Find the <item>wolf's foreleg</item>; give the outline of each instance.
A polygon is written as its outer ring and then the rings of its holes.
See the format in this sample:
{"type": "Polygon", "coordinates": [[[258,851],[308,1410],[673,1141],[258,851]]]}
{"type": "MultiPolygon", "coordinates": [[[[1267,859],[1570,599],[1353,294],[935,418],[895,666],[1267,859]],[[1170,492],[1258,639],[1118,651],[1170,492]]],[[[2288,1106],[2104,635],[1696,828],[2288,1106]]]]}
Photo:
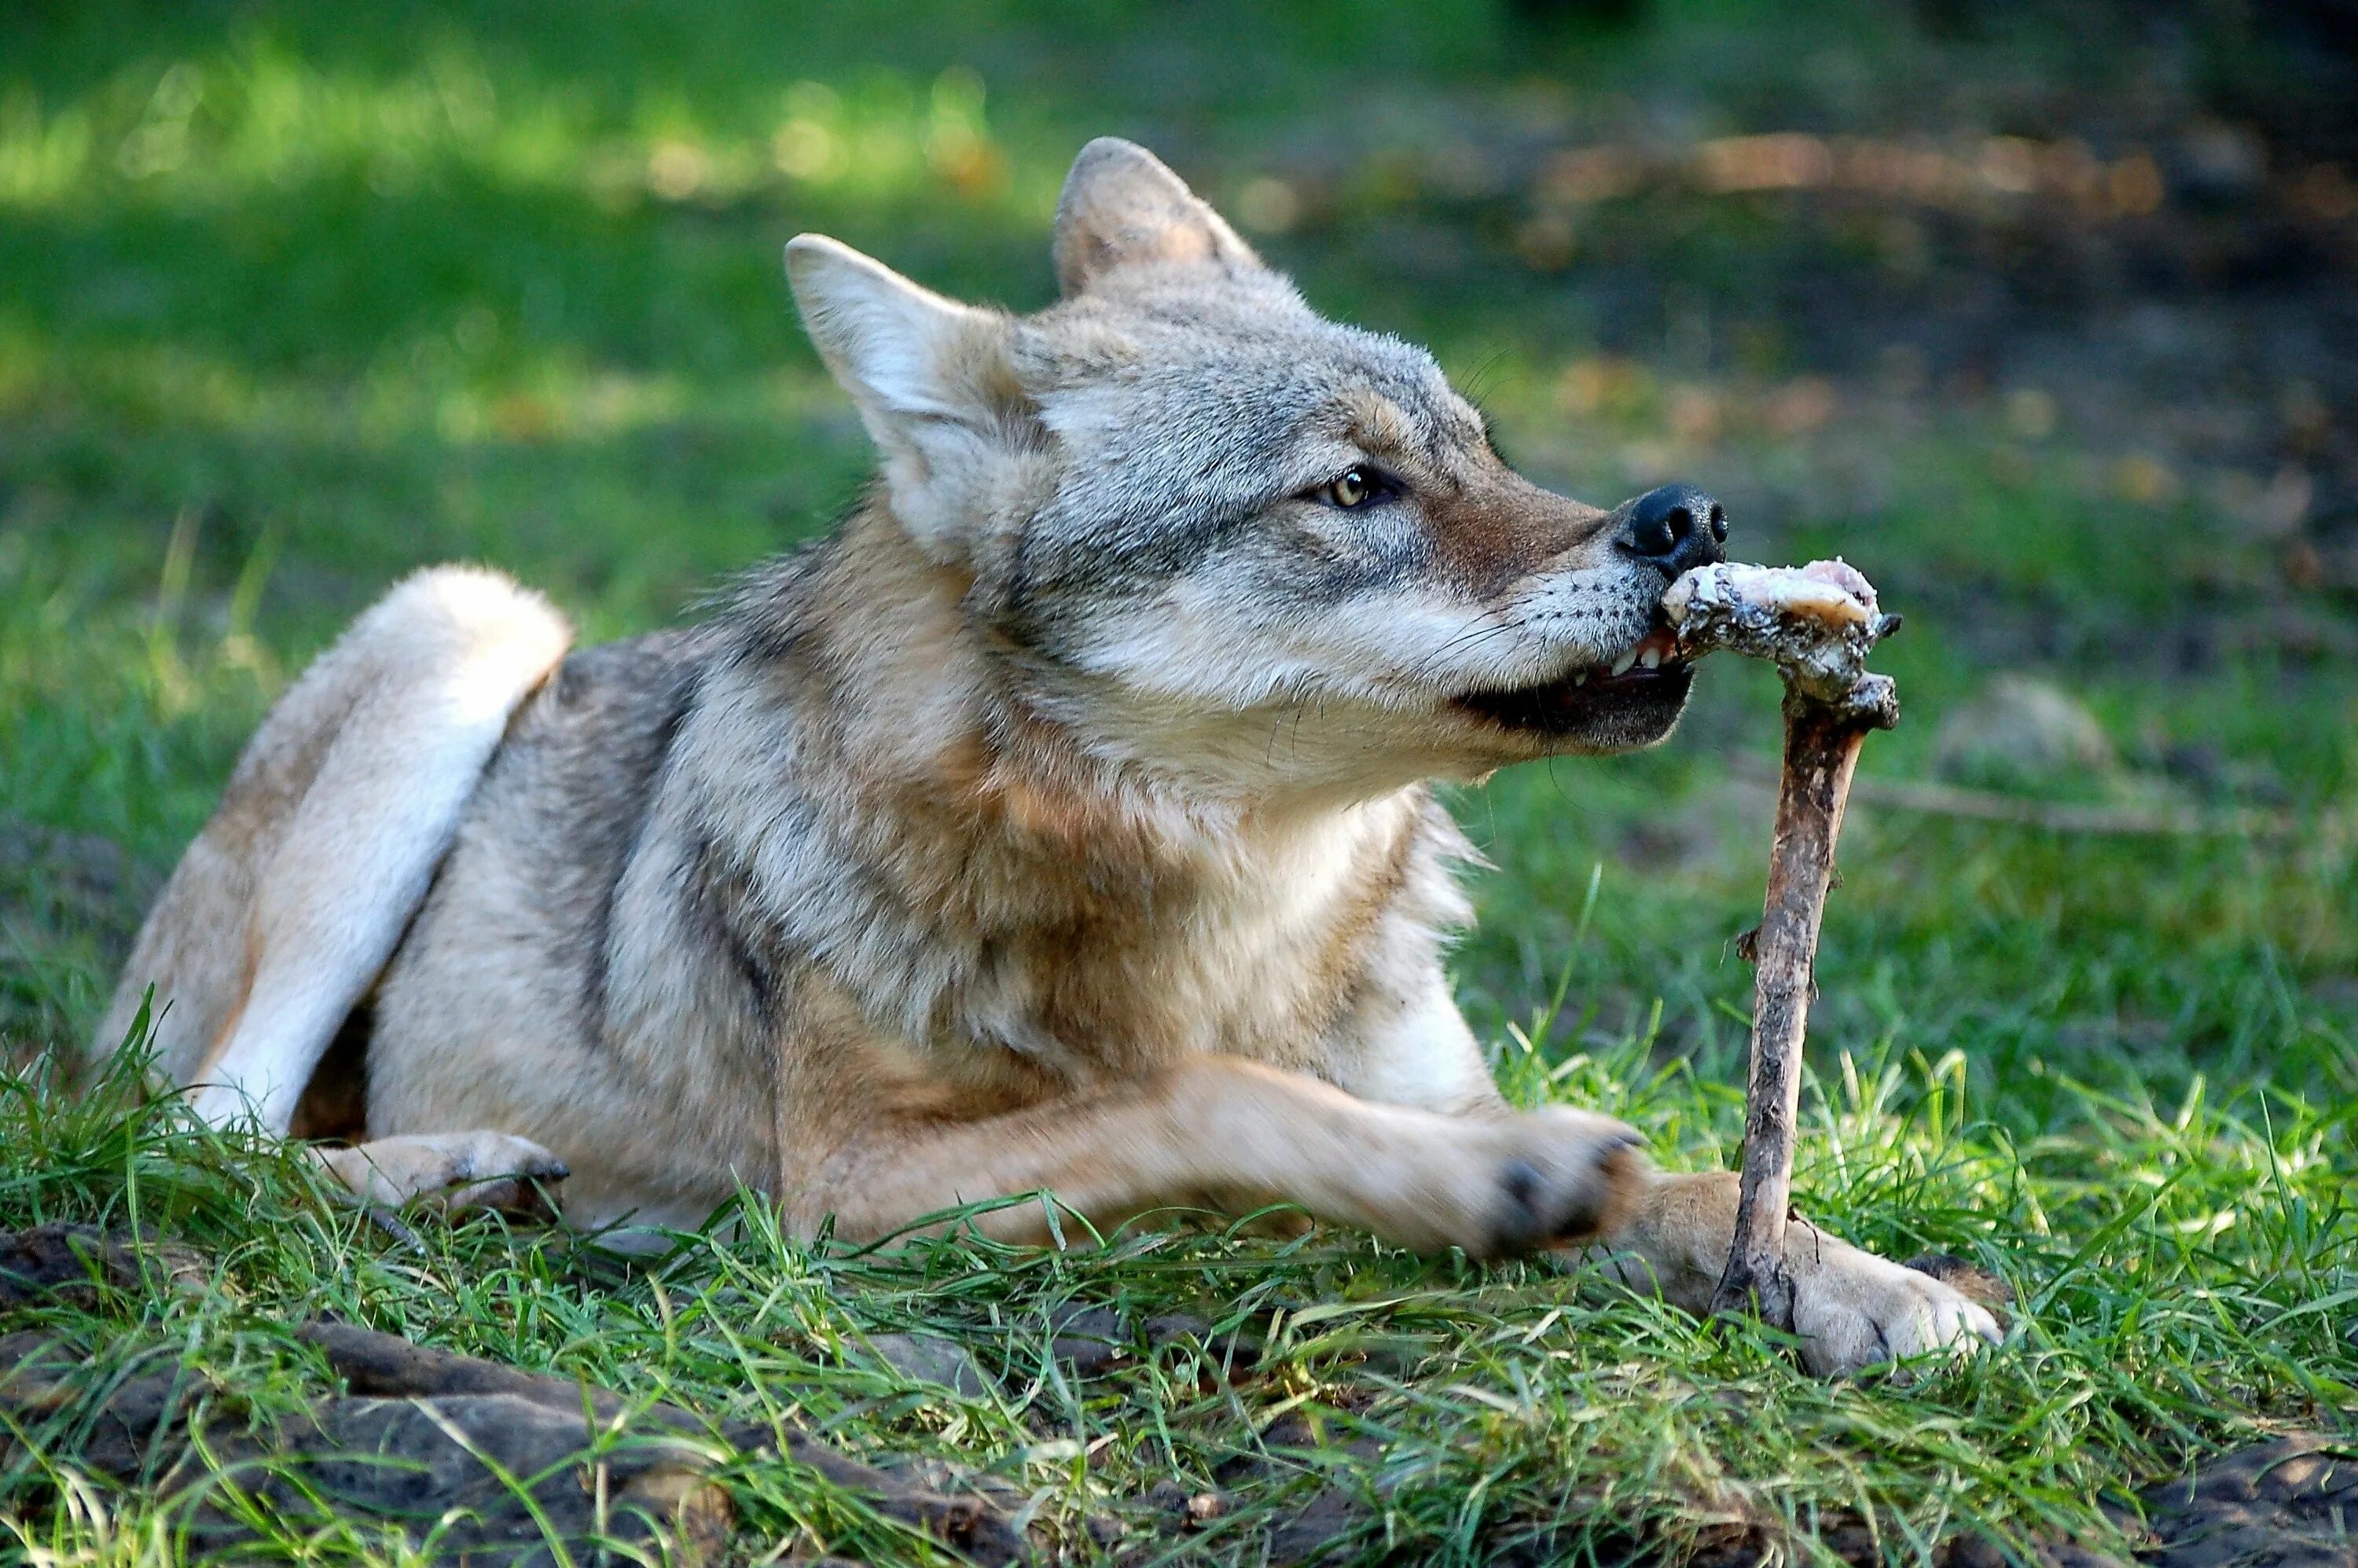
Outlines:
{"type": "MultiPolygon", "coordinates": [[[[1643,1170],[1632,1131],[1616,1120],[1563,1108],[1472,1119],[1368,1102],[1319,1080],[1230,1057],[1202,1057],[1147,1081],[972,1121],[880,1124],[842,1141],[781,1193],[790,1220],[807,1233],[830,1213],[841,1236],[866,1238],[894,1231],[914,1217],[964,1204],[1048,1188],[1059,1202],[1102,1226],[1158,1207],[1203,1205],[1233,1214],[1283,1202],[1422,1250],[1457,1246],[1481,1257],[1511,1253],[1609,1230],[1643,1170]]],[[[985,1214],[977,1222],[985,1232],[1007,1240],[1043,1241],[1051,1233],[1042,1206],[1023,1204],[985,1214]]]]}
{"type": "MultiPolygon", "coordinates": [[[[1806,1368],[1819,1375],[1843,1374],[1872,1364],[2001,1337],[1993,1314],[1944,1281],[1832,1238],[1812,1223],[1797,1219],[1790,1223],[1786,1258],[1794,1288],[1793,1322],[1806,1368]]],[[[1699,1314],[1710,1311],[1736,1223],[1740,1180],[1735,1172],[1696,1173],[1646,1173],[1620,1224],[1606,1230],[1600,1251],[1605,1267],[1627,1283],[1699,1314]]]]}
{"type": "Polygon", "coordinates": [[[221,803],[150,912],[93,1050],[119,1044],[149,984],[163,1010],[156,1038],[158,1065],[193,1094],[196,1111],[214,1125],[251,1113],[267,1133],[286,1134],[300,1095],[340,1024],[382,970],[419,903],[513,712],[564,654],[570,630],[545,601],[489,571],[444,568],[412,576],[365,614],[284,696],[247,746],[221,803]]]}

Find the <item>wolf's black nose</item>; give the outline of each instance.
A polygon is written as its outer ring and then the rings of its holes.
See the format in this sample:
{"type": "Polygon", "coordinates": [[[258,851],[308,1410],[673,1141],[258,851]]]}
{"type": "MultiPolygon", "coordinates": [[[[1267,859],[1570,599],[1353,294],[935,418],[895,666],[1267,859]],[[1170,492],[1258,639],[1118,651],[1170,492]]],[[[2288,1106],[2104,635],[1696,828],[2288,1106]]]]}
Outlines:
{"type": "Polygon", "coordinates": [[[1617,538],[1624,546],[1673,578],[1695,567],[1726,559],[1723,546],[1728,531],[1725,509],[1717,501],[1695,486],[1675,482],[1652,490],[1626,503],[1626,516],[1617,538]]]}

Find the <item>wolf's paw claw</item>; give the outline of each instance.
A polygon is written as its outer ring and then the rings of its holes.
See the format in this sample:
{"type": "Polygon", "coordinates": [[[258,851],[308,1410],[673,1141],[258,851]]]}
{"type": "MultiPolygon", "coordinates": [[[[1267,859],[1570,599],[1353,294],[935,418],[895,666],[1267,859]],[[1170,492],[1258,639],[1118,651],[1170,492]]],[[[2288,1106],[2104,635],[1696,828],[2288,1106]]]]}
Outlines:
{"type": "Polygon", "coordinates": [[[1986,1308],[1941,1279],[1828,1238],[1814,1247],[1809,1234],[1798,1228],[1789,1236],[1789,1255],[1795,1266],[1794,1326],[1801,1337],[1803,1364],[1818,1375],[1841,1375],[1876,1365],[1943,1352],[1952,1355],[2003,1340],[1997,1319],[1986,1308]]]}

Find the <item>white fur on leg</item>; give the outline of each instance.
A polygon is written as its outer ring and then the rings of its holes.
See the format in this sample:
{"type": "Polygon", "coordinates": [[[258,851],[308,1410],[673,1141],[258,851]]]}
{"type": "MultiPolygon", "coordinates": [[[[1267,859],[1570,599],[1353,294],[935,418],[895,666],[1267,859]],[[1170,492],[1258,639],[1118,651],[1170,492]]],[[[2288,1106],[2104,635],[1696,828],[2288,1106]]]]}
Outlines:
{"type": "Polygon", "coordinates": [[[362,618],[321,663],[319,678],[361,675],[361,689],[257,886],[246,946],[255,968],[243,1008],[221,1051],[199,1074],[192,1102],[200,1117],[217,1126],[250,1112],[266,1133],[284,1136],[313,1069],[345,1017],[383,969],[455,837],[462,813],[514,711],[563,655],[570,632],[546,604],[492,573],[446,568],[416,575],[362,618]]]}

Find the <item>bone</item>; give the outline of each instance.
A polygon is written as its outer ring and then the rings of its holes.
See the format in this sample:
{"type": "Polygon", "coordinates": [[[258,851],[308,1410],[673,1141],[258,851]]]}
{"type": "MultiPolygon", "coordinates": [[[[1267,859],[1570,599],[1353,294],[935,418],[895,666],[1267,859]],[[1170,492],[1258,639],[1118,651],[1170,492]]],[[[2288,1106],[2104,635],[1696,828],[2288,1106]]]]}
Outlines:
{"type": "Polygon", "coordinates": [[[1785,1261],[1801,1053],[1812,995],[1815,953],[1845,803],[1865,734],[1898,722],[1897,691],[1890,678],[1866,670],[1866,654],[1900,622],[1881,611],[1874,588],[1839,558],[1796,568],[1720,563],[1687,572],[1671,585],[1661,604],[1687,657],[1720,649],[1777,664],[1786,686],[1783,764],[1762,922],[1741,948],[1756,967],[1756,995],[1738,1211],[1730,1252],[1711,1307],[1716,1314],[1750,1309],[1786,1333],[1793,1329],[1794,1285],[1785,1261]]]}
{"type": "Polygon", "coordinates": [[[1882,613],[1873,585],[1840,558],[1795,568],[1725,563],[1696,568],[1680,577],[1665,593],[1661,608],[1679,635],[1682,651],[1694,655],[1718,648],[1777,664],[1790,688],[1823,706],[1877,708],[1896,699],[1887,678],[1866,673],[1864,660],[1876,643],[1898,627],[1899,618],[1882,613]]]}

